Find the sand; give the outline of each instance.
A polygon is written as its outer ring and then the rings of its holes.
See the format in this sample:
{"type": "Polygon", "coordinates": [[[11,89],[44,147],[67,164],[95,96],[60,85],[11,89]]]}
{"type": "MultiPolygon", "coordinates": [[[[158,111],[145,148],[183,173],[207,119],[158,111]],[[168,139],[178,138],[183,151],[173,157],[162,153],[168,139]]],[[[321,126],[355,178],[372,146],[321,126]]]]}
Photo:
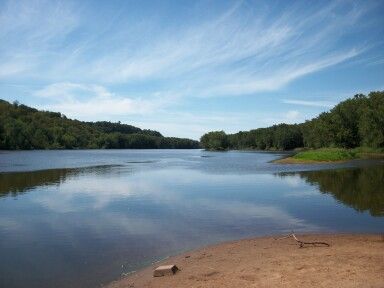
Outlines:
{"type": "Polygon", "coordinates": [[[301,241],[320,241],[329,243],[331,247],[314,247],[310,245],[302,248],[291,238],[280,240],[275,240],[271,237],[257,238],[225,243],[207,247],[170,258],[142,270],[108,285],[107,288],[117,288],[128,287],[132,288],[149,287],[159,288],[214,287],[305,287],[384,287],[384,241],[381,235],[339,235],[324,234],[320,235],[296,235],[301,241]],[[153,277],[153,271],[156,266],[175,263],[181,270],[172,276],[153,277]]]}

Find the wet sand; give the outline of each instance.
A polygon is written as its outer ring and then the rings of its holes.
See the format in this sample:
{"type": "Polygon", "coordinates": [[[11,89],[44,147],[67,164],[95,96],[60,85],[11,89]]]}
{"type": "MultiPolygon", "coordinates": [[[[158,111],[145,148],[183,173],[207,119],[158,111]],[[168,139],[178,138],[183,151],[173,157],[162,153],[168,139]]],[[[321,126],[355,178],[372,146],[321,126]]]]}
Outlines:
{"type": "Polygon", "coordinates": [[[167,259],[112,283],[106,287],[111,288],[121,288],[125,287],[136,288],[144,287],[163,288],[199,287],[203,288],[224,287],[312,287],[384,287],[384,240],[382,235],[348,235],[319,234],[315,235],[295,235],[302,241],[310,242],[317,241],[329,243],[331,247],[306,245],[302,249],[293,238],[276,240],[272,237],[257,238],[235,241],[202,248],[167,259]],[[168,264],[176,264],[180,270],[174,276],[153,277],[153,271],[155,267],[168,264]]]}

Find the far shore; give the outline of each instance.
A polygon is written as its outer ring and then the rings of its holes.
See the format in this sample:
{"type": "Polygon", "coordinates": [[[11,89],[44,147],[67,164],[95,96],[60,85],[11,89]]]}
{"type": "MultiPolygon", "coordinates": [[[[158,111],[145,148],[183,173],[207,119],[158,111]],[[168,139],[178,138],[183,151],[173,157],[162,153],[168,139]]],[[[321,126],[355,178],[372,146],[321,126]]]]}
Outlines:
{"type": "Polygon", "coordinates": [[[266,237],[242,240],[224,243],[203,248],[166,259],[131,275],[109,284],[106,288],[121,288],[125,287],[136,288],[145,287],[162,288],[171,287],[175,288],[196,287],[206,288],[223,287],[301,287],[305,288],[322,287],[384,287],[384,236],[380,235],[319,234],[309,234],[305,235],[296,235],[299,240],[307,242],[328,242],[329,247],[322,245],[305,245],[301,249],[297,242],[291,237],[277,240],[273,237],[266,237]],[[159,265],[175,264],[180,270],[174,276],[153,277],[153,270],[159,265]]]}

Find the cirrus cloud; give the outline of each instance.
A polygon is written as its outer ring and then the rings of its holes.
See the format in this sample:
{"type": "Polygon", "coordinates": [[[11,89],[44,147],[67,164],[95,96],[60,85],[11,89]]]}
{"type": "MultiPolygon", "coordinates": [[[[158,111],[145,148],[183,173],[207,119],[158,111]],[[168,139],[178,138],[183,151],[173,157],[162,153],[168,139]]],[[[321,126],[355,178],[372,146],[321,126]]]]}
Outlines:
{"type": "Polygon", "coordinates": [[[59,111],[69,117],[77,118],[81,114],[81,119],[86,120],[103,115],[105,119],[114,115],[135,114],[147,114],[159,109],[167,105],[169,99],[155,94],[152,99],[147,99],[123,97],[110,92],[105,87],[98,85],[89,85],[76,83],[64,82],[49,85],[35,92],[35,95],[45,99],[47,103],[40,106],[44,110],[59,111]]]}

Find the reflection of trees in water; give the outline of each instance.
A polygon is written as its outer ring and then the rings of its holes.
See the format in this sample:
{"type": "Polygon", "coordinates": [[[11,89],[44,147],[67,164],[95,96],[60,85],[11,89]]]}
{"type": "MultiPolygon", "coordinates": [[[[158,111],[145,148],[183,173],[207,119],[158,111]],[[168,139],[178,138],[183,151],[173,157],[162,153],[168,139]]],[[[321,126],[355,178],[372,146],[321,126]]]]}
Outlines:
{"type": "Polygon", "coordinates": [[[112,166],[108,165],[100,166],[81,168],[55,169],[45,170],[26,172],[4,173],[0,173],[0,197],[10,195],[15,196],[21,193],[27,192],[29,190],[39,186],[57,185],[65,181],[67,178],[76,176],[83,173],[104,173],[110,170],[112,166]]]}
{"type": "Polygon", "coordinates": [[[308,183],[312,185],[317,185],[322,193],[332,194],[333,197],[344,204],[349,206],[360,212],[369,211],[372,216],[384,216],[384,166],[374,166],[376,167],[358,168],[350,169],[330,170],[290,173],[282,173],[278,175],[283,176],[298,175],[308,183]]]}

